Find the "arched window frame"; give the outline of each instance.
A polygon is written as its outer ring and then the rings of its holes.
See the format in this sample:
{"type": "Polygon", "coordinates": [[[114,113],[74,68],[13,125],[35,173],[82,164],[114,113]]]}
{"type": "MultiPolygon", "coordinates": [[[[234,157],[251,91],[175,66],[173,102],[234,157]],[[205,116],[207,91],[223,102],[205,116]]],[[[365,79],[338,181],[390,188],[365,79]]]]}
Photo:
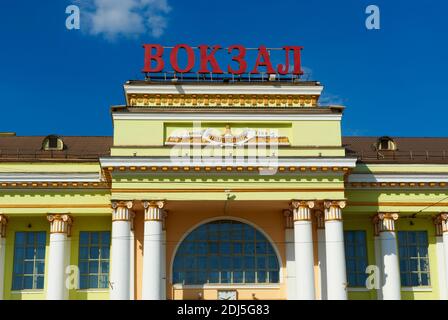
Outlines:
{"type": "Polygon", "coordinates": [[[265,231],[255,224],[250,221],[236,217],[220,216],[222,217],[216,217],[204,220],[196,224],[187,230],[180,239],[175,248],[171,256],[169,274],[170,274],[169,283],[175,287],[202,287],[206,286],[217,287],[221,286],[242,287],[246,288],[253,287],[278,287],[284,282],[283,275],[283,261],[277,246],[270,236],[265,231]],[[246,224],[250,226],[261,233],[272,247],[276,257],[278,265],[278,277],[279,281],[274,283],[221,283],[197,284],[190,285],[186,284],[174,283],[174,262],[180,247],[186,238],[196,229],[203,225],[220,220],[229,220],[246,224]]]}
{"type": "Polygon", "coordinates": [[[64,148],[65,146],[63,141],[59,136],[55,135],[50,135],[46,137],[45,137],[43,141],[42,142],[42,150],[49,151],[59,151],[64,150],[64,148]],[[56,147],[50,145],[52,141],[56,141],[56,147]]]}
{"type": "Polygon", "coordinates": [[[377,150],[382,151],[396,151],[397,149],[397,145],[395,141],[391,138],[386,136],[382,136],[384,137],[380,137],[377,142],[377,150]],[[387,143],[387,147],[385,148],[384,149],[384,144],[387,143]]]}

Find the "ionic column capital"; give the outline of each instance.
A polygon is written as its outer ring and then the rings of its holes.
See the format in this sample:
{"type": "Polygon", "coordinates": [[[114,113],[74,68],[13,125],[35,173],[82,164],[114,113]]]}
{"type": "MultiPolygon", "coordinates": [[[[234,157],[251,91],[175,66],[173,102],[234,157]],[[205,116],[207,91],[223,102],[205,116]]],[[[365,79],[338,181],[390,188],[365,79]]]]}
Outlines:
{"type": "Polygon", "coordinates": [[[397,221],[399,217],[399,213],[377,213],[379,214],[375,215],[373,219],[375,235],[377,236],[378,235],[382,232],[395,232],[395,221],[397,221]]]}
{"type": "Polygon", "coordinates": [[[161,200],[158,200],[154,201],[143,201],[143,205],[145,209],[152,207],[152,208],[156,208],[163,209],[163,208],[165,205],[165,201],[161,200]]]}
{"type": "Polygon", "coordinates": [[[111,204],[113,210],[112,211],[112,221],[131,221],[132,223],[135,214],[131,211],[134,205],[133,201],[113,201],[111,204]]]}
{"type": "Polygon", "coordinates": [[[291,205],[293,209],[293,220],[296,221],[311,221],[311,209],[315,207],[315,201],[292,201],[291,205]]]}
{"type": "Polygon", "coordinates": [[[442,213],[433,218],[436,229],[436,236],[441,236],[445,233],[448,232],[448,213],[442,213]]]}
{"type": "Polygon", "coordinates": [[[2,238],[6,237],[6,228],[8,221],[7,217],[3,214],[0,214],[0,238],[2,238]]]}
{"type": "Polygon", "coordinates": [[[312,209],[315,207],[316,203],[315,201],[309,200],[295,200],[291,202],[291,206],[293,209],[297,209],[302,207],[305,208],[312,209]]]}
{"type": "Polygon", "coordinates": [[[112,201],[111,204],[112,209],[124,208],[131,209],[133,208],[134,202],[132,201],[112,201]]]}
{"type": "Polygon", "coordinates": [[[346,201],[344,200],[326,200],[328,201],[324,201],[324,207],[327,209],[333,208],[344,209],[346,206],[346,201]]]}
{"type": "Polygon", "coordinates": [[[328,201],[324,201],[325,215],[325,221],[341,221],[342,219],[342,211],[346,206],[346,201],[344,200],[332,200],[328,201]]]}
{"type": "Polygon", "coordinates": [[[47,214],[47,219],[50,223],[50,233],[60,233],[67,234],[67,236],[71,236],[71,227],[73,223],[73,219],[70,215],[66,214],[49,214],[48,216],[47,214]]]}
{"type": "Polygon", "coordinates": [[[284,209],[286,210],[283,210],[283,215],[285,219],[285,225],[286,229],[292,229],[294,228],[294,224],[293,215],[292,211],[288,209],[284,209]]]}
{"type": "Polygon", "coordinates": [[[163,220],[166,216],[166,212],[164,212],[163,208],[165,204],[165,201],[157,200],[159,201],[145,201],[144,200],[143,205],[145,209],[145,221],[163,221],[163,220]]]}

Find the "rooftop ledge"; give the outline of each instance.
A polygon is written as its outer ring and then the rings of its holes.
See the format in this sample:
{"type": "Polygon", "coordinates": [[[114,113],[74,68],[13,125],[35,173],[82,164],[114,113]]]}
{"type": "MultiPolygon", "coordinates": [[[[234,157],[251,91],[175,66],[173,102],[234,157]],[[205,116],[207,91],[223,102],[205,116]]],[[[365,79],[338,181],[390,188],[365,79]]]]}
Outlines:
{"type": "Polygon", "coordinates": [[[318,82],[235,82],[231,83],[199,82],[164,82],[142,81],[129,81],[124,85],[125,95],[136,94],[156,94],[189,95],[193,94],[198,95],[216,94],[229,95],[295,95],[320,96],[323,90],[323,86],[318,82]]]}

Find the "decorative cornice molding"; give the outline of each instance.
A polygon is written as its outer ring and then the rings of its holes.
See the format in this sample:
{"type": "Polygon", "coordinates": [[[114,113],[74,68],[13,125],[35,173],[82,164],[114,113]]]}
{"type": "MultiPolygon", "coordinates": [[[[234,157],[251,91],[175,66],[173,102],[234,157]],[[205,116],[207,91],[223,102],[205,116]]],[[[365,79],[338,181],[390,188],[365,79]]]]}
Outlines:
{"type": "Polygon", "coordinates": [[[317,107],[318,94],[276,94],[276,95],[260,93],[254,94],[162,94],[156,93],[152,94],[138,93],[127,94],[128,106],[144,108],[171,107],[236,107],[256,108],[259,107],[288,107],[292,108],[309,107],[317,107]]]}
{"type": "Polygon", "coordinates": [[[48,216],[47,214],[47,219],[50,223],[50,233],[60,233],[67,234],[67,236],[71,236],[71,227],[73,223],[73,218],[68,214],[49,214],[48,216]]]}
{"type": "Polygon", "coordinates": [[[377,236],[382,232],[395,232],[395,221],[397,221],[399,217],[399,213],[379,213],[373,217],[374,231],[376,236],[377,236]]]}

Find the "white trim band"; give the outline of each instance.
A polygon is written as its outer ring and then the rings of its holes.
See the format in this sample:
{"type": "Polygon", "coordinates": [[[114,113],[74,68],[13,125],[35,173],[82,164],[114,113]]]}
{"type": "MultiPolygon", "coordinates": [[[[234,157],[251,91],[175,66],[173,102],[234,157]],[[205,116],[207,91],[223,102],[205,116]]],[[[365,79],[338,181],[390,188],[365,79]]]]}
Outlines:
{"type": "MultiPolygon", "coordinates": [[[[203,121],[232,121],[230,120],[237,121],[341,121],[342,117],[342,114],[277,114],[269,113],[257,114],[258,109],[254,106],[250,113],[245,114],[241,113],[229,113],[207,114],[198,113],[202,110],[199,106],[196,113],[120,113],[112,113],[113,120],[164,120],[203,121]]],[[[156,108],[145,108],[148,109],[158,109],[156,108]]]]}
{"type": "Polygon", "coordinates": [[[442,174],[438,175],[430,174],[351,174],[348,179],[348,183],[371,183],[378,182],[376,183],[386,182],[384,183],[394,182],[399,183],[414,182],[418,183],[419,182],[425,183],[430,182],[448,182],[448,174],[442,174]]]}
{"type": "Polygon", "coordinates": [[[0,173],[0,182],[101,182],[101,178],[99,173],[0,173]]]}
{"type": "Polygon", "coordinates": [[[266,159],[258,158],[253,160],[254,163],[238,159],[231,159],[234,161],[226,161],[226,159],[219,159],[211,160],[199,158],[186,158],[186,162],[181,159],[161,158],[156,159],[147,157],[108,157],[106,158],[100,158],[101,167],[116,167],[120,166],[124,167],[143,166],[147,167],[154,166],[179,167],[191,165],[200,167],[213,166],[245,167],[250,166],[279,166],[313,167],[341,167],[352,168],[356,167],[357,158],[306,158],[294,159],[290,158],[266,159]]]}
{"type": "Polygon", "coordinates": [[[320,96],[323,90],[323,86],[284,85],[275,84],[269,85],[204,85],[172,84],[168,85],[164,84],[152,84],[145,85],[125,84],[124,88],[126,95],[133,94],[217,94],[221,95],[230,94],[248,94],[277,95],[311,95],[320,96]]]}

